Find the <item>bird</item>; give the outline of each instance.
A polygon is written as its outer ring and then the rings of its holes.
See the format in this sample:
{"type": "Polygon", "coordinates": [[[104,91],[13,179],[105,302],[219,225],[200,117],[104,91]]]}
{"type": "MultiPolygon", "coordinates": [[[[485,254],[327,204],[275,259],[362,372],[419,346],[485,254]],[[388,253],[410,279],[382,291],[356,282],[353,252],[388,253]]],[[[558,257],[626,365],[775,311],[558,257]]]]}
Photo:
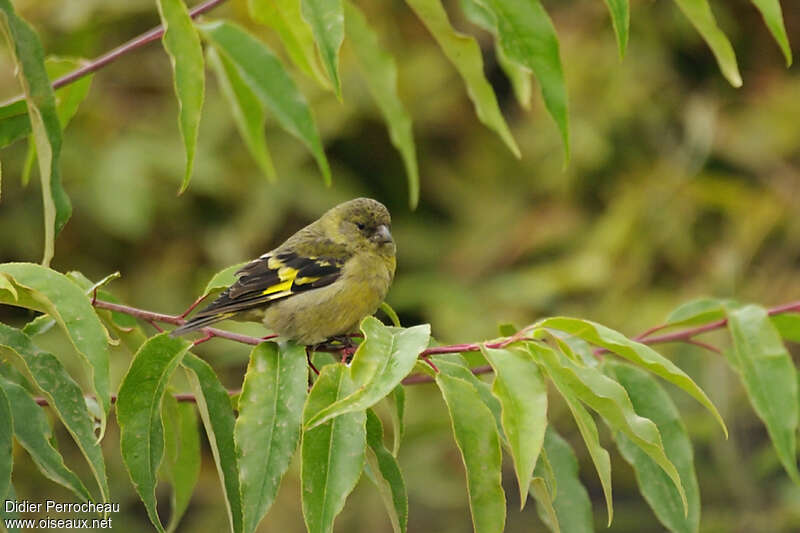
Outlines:
{"type": "Polygon", "coordinates": [[[316,345],[354,332],[363,318],[374,313],[383,301],[393,280],[396,268],[396,246],[391,233],[391,219],[389,211],[382,203],[370,198],[357,198],[332,207],[317,220],[298,231],[277,247],[246,264],[235,273],[239,277],[211,303],[199,311],[185,323],[171,332],[171,336],[179,336],[230,318],[248,321],[261,321],[267,328],[280,337],[307,346],[316,345]]]}

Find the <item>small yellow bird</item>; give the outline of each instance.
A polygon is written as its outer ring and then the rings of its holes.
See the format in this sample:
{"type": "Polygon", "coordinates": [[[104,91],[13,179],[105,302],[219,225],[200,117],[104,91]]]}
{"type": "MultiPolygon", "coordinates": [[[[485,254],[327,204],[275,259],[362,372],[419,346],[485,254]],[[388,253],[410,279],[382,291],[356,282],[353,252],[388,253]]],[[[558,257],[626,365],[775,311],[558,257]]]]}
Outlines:
{"type": "Polygon", "coordinates": [[[300,230],[275,249],[262,255],[237,271],[238,280],[209,305],[171,333],[175,337],[229,318],[259,321],[279,336],[306,345],[315,345],[334,337],[353,332],[364,317],[373,314],[384,300],[394,276],[396,265],[396,248],[391,233],[391,217],[385,206],[379,202],[368,198],[358,198],[333,207],[314,222],[300,230]]]}

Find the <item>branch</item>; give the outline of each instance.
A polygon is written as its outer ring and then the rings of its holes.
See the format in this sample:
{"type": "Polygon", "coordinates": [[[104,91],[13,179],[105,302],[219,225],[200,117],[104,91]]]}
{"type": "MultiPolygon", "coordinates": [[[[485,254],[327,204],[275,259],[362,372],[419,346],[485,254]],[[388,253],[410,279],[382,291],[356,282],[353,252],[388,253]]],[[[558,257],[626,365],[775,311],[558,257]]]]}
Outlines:
{"type": "MultiPolygon", "coordinates": [[[[122,56],[162,37],[164,33],[164,25],[159,25],[102,55],[71,72],[55,80],[52,84],[54,90],[72,83],[81,78],[106,66],[122,56]]],[[[194,18],[211,10],[227,0],[208,0],[189,10],[189,17],[194,18]]],[[[0,105],[9,105],[24,99],[24,95],[19,95],[0,105]]]]}
{"type": "MultiPolygon", "coordinates": [[[[686,342],[719,353],[719,349],[707,343],[694,339],[695,336],[711,331],[721,329],[727,325],[727,319],[721,319],[706,324],[656,336],[649,336],[654,332],[670,327],[670,325],[662,325],[649,329],[633,339],[648,345],[672,342],[686,342]]],[[[152,324],[156,322],[181,325],[187,321],[180,315],[169,315],[95,299],[92,302],[95,307],[130,315],[152,324]]],[[[201,339],[201,343],[214,337],[219,337],[250,345],[258,345],[270,336],[262,338],[238,334],[216,328],[207,327],[199,330],[206,335],[201,339]]],[[[481,343],[468,343],[434,347],[429,348],[420,353],[419,358],[426,359],[431,355],[480,351],[481,343]]],[[[489,348],[502,348],[521,340],[529,340],[527,327],[509,337],[493,342],[482,344],[489,348]]],[[[800,300],[767,309],[768,315],[772,316],[790,312],[800,312],[800,300]]],[[[416,374],[405,378],[402,383],[406,385],[413,385],[432,382],[434,380],[430,375],[416,374]]],[[[493,371],[490,365],[471,368],[472,373],[476,375],[489,373],[493,371]]],[[[175,399],[184,402],[196,402],[193,394],[176,394],[175,399]]],[[[35,401],[40,405],[48,405],[47,399],[39,397],[35,401]]],[[[594,353],[599,354],[609,351],[599,347],[594,353]]],[[[240,390],[228,390],[229,395],[239,394],[240,390]]],[[[112,403],[116,400],[116,395],[111,396],[112,403]]]]}

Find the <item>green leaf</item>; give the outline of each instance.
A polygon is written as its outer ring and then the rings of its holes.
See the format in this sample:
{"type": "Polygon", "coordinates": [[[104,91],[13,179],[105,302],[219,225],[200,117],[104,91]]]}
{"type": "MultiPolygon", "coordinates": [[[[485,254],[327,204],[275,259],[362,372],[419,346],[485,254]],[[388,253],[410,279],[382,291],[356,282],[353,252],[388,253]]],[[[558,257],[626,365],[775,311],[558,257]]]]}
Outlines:
{"type": "Polygon", "coordinates": [[[11,487],[11,477],[13,461],[13,437],[14,433],[12,413],[10,404],[7,396],[2,386],[0,386],[0,500],[5,501],[11,487]]]}
{"type": "Polygon", "coordinates": [[[161,415],[161,401],[167,384],[174,370],[191,345],[188,341],[163,333],[149,339],[136,354],[120,386],[116,406],[117,421],[120,427],[120,443],[123,460],[136,490],[145,505],[149,519],[159,531],[163,530],[156,508],[155,490],[158,470],[164,454],[164,430],[161,415]]]}
{"type": "Polygon", "coordinates": [[[392,453],[395,457],[398,454],[401,441],[405,431],[404,419],[405,403],[405,390],[403,386],[399,384],[393,391],[389,398],[393,407],[390,412],[393,426],[393,442],[392,453]]]}
{"type": "Polygon", "coordinates": [[[408,508],[408,498],[405,483],[398,463],[394,455],[387,450],[383,442],[383,427],[381,421],[371,408],[367,413],[366,425],[368,452],[366,456],[368,465],[376,475],[375,481],[389,515],[392,526],[395,533],[405,532],[407,528],[408,508]]]}
{"type": "Polygon", "coordinates": [[[728,309],[728,327],[732,337],[734,349],[730,355],[735,369],[739,372],[749,398],[756,412],[765,424],[780,461],[790,476],[796,483],[800,483],[796,460],[796,437],[799,417],[797,371],[777,331],[770,321],[766,311],[762,308],[754,305],[748,305],[735,309],[728,309]]]}
{"type": "Polygon", "coordinates": [[[0,107],[0,147],[4,147],[13,143],[29,134],[31,130],[30,125],[30,120],[27,114],[27,107],[24,100],[0,107]]]}
{"type": "Polygon", "coordinates": [[[390,320],[393,326],[398,328],[402,327],[399,317],[393,308],[389,304],[384,301],[380,303],[379,309],[385,313],[390,320]]]}
{"type": "Polygon", "coordinates": [[[253,532],[274,501],[281,481],[299,441],[300,435],[302,411],[308,384],[308,371],[304,347],[292,343],[279,346],[274,343],[262,343],[252,350],[238,405],[239,413],[235,426],[234,435],[240,472],[240,488],[243,511],[244,532],[253,532]]]}
{"type": "Polygon", "coordinates": [[[528,346],[537,361],[541,363],[558,388],[563,387],[570,390],[575,396],[602,416],[612,429],[620,431],[627,436],[665,471],[678,490],[681,497],[685,512],[688,512],[688,504],[678,471],[666,455],[658,428],[654,422],[637,414],[625,390],[620,384],[605,376],[595,368],[580,365],[548,347],[531,341],[528,346]]]}
{"type": "Polygon", "coordinates": [[[724,309],[724,305],[733,301],[715,298],[701,298],[684,303],[679,306],[668,315],[665,325],[673,326],[682,325],[696,325],[703,324],[724,318],[725,314],[724,309]]]}
{"type": "Polygon", "coordinates": [[[490,385],[480,379],[472,373],[468,364],[464,358],[460,355],[456,357],[449,355],[447,356],[434,356],[432,359],[441,372],[452,377],[459,378],[471,384],[477,390],[480,397],[483,402],[493,415],[498,433],[502,439],[505,439],[502,421],[502,407],[500,401],[492,394],[490,385]]]}
{"type": "Polygon", "coordinates": [[[553,497],[544,479],[538,476],[533,478],[530,487],[530,491],[537,503],[537,510],[544,523],[555,533],[561,533],[560,525],[553,503],[553,497]]]}
{"type": "Polygon", "coordinates": [[[501,457],[500,442],[492,414],[481,399],[476,388],[464,379],[452,377],[441,372],[436,375],[436,382],[441,390],[449,410],[453,430],[466,470],[471,512],[475,533],[503,532],[506,515],[505,495],[501,482],[501,457]]]}
{"type": "Polygon", "coordinates": [[[787,68],[792,65],[792,52],[786,32],[783,17],[779,0],[751,0],[761,13],[767,26],[785,56],[787,68]]]}
{"type": "Polygon", "coordinates": [[[490,10],[493,16],[501,46],[508,58],[530,69],[539,82],[546,108],[555,121],[560,131],[565,155],[565,161],[569,160],[569,134],[566,85],[560,58],[558,38],[551,20],[539,0],[521,2],[517,0],[477,0],[490,10]]]}
{"type": "Polygon", "coordinates": [[[483,74],[483,63],[480,48],[472,37],[455,31],[452,27],[440,0],[407,0],[407,2],[434,37],[444,53],[458,71],[467,86],[467,92],[475,107],[479,120],[499,135],[515,156],[520,157],[520,151],[500,111],[494,91],[483,74]]]}
{"type": "Polygon", "coordinates": [[[301,0],[301,11],[304,19],[310,27],[317,45],[322,61],[331,80],[337,97],[341,98],[341,83],[339,78],[338,69],[339,54],[344,37],[344,12],[341,0],[301,0]]]}
{"type": "Polygon", "coordinates": [[[49,405],[53,407],[85,457],[98,484],[102,501],[109,501],[109,491],[102,451],[94,432],[93,421],[88,412],[82,389],[69,375],[62,364],[55,356],[36,347],[28,336],[20,330],[0,323],[0,345],[9,350],[20,360],[48,400],[49,405]]]}
{"type": "Polygon", "coordinates": [[[620,432],[614,435],[623,458],[634,468],[639,489],[661,523],[671,531],[678,533],[698,532],[701,511],[699,489],[694,466],[692,445],[677,408],[669,396],[651,375],[630,365],[607,361],[604,367],[627,391],[637,413],[654,421],[659,429],[666,454],[679,472],[689,505],[688,515],[685,515],[680,496],[661,468],[620,432]]]}
{"type": "Polygon", "coordinates": [[[675,0],[679,7],[704,39],[711,49],[723,74],[732,86],[739,87],[743,84],[738,68],[734,51],[729,41],[717,24],[707,0],[675,0]]]}
{"type": "MultiPolygon", "coordinates": [[[[339,416],[304,432],[302,443],[302,504],[304,520],[309,533],[328,533],[332,531],[335,518],[341,511],[348,495],[355,486],[363,468],[366,442],[365,411],[356,411],[339,416]]],[[[344,364],[330,364],[323,368],[308,396],[303,414],[304,424],[321,410],[352,392],[355,388],[344,364]]]]}
{"type": "Polygon", "coordinates": [[[193,404],[186,402],[179,402],[170,394],[166,394],[162,401],[165,443],[165,458],[162,468],[172,486],[170,519],[166,529],[170,532],[175,531],[180,521],[187,509],[199,477],[201,465],[201,452],[197,414],[193,404]]]}
{"type": "Polygon", "coordinates": [[[618,46],[620,59],[624,57],[628,43],[630,19],[629,6],[628,0],[605,0],[606,5],[610,14],[618,46]]]}
{"type": "Polygon", "coordinates": [[[202,419],[218,471],[224,494],[232,533],[239,533],[243,531],[242,508],[239,481],[239,471],[234,439],[234,430],[235,420],[231,401],[227,392],[220,382],[210,365],[189,351],[183,358],[182,365],[186,368],[195,396],[198,409],[202,419]]]}
{"type": "Polygon", "coordinates": [[[368,87],[380,110],[388,127],[391,141],[402,156],[408,180],[409,194],[409,202],[411,209],[415,209],[419,199],[419,173],[410,115],[399,98],[397,90],[397,68],[395,60],[381,45],[377,35],[369,26],[362,12],[351,2],[345,2],[346,28],[348,37],[360,66],[368,87]]]}
{"type": "Polygon", "coordinates": [[[305,97],[298,89],[280,61],[266,45],[233,23],[222,21],[215,21],[198,26],[204,34],[235,65],[242,79],[262,102],[275,116],[282,128],[301,140],[313,154],[321,171],[326,184],[331,184],[330,170],[312,114],[305,97]]]}
{"type": "Polygon", "coordinates": [[[236,272],[250,262],[248,261],[230,266],[216,273],[208,283],[203,293],[204,297],[222,290],[233,284],[237,280],[236,272]]]}
{"type": "MultiPolygon", "coordinates": [[[[77,112],[78,108],[88,94],[94,74],[90,74],[60,88],[55,91],[56,109],[62,129],[66,127],[77,112]]],[[[87,61],[82,58],[54,56],[46,57],[45,65],[50,80],[55,79],[84,65],[87,61]]]]}
{"type": "Polygon", "coordinates": [[[70,217],[72,209],[70,201],[62,186],[59,165],[60,153],[62,141],[62,132],[56,108],[54,93],[45,66],[43,48],[37,35],[30,25],[16,14],[10,0],[0,0],[0,21],[16,63],[28,108],[28,113],[37,151],[42,187],[44,212],[45,240],[44,254],[42,263],[47,266],[53,257],[55,236],[59,233],[70,217]]]}
{"type": "Polygon", "coordinates": [[[544,450],[550,463],[557,482],[558,492],[552,503],[559,525],[562,531],[570,533],[592,533],[594,529],[591,501],[585,488],[582,484],[578,475],[578,463],[572,448],[552,427],[548,426],[544,441],[544,450]]]}
{"type": "Polygon", "coordinates": [[[520,507],[523,508],[526,501],[530,483],[542,446],[547,425],[547,389],[539,368],[526,349],[493,349],[482,346],[481,351],[493,368],[495,375],[492,391],[502,405],[502,423],[513,461],[520,492],[520,507]]]}
{"type": "Polygon", "coordinates": [[[648,346],[632,340],[616,331],[591,321],[564,317],[547,318],[539,322],[538,326],[560,330],[581,338],[595,345],[605,348],[621,357],[633,362],[684,390],[709,410],[718,422],[727,436],[727,429],[721,415],[702,389],[687,375],[673,363],[648,346]]]}
{"type": "Polygon", "coordinates": [[[8,399],[14,421],[14,434],[17,440],[28,452],[41,472],[48,478],[72,491],[80,500],[91,501],[92,497],[80,479],[64,463],[62,456],[54,446],[55,442],[49,422],[43,409],[37,405],[31,394],[20,385],[0,376],[0,386],[8,399]]]}
{"type": "Polygon", "coordinates": [[[561,374],[556,372],[548,374],[567,405],[574,419],[592,460],[601,483],[607,508],[608,526],[612,523],[613,515],[612,482],[610,456],[600,443],[596,424],[592,416],[581,403],[576,393],[571,389],[566,380],[562,379],[561,374]]]}
{"type": "Polygon", "coordinates": [[[306,74],[317,81],[323,88],[330,89],[330,84],[318,62],[314,40],[311,30],[301,13],[301,0],[248,0],[248,5],[252,18],[275,29],[292,61],[306,74]]]}
{"type": "Polygon", "coordinates": [[[221,56],[213,46],[208,46],[207,53],[209,63],[214,70],[222,90],[231,108],[236,126],[253,158],[269,181],[273,182],[278,179],[266,144],[265,127],[266,116],[260,101],[249,87],[243,80],[234,65],[225,56],[221,56]]]}
{"type": "Polygon", "coordinates": [[[526,110],[531,110],[531,98],[532,90],[531,71],[526,67],[509,58],[500,45],[496,42],[495,49],[495,53],[499,64],[505,73],[511,84],[516,98],[521,107],[526,110]]]}
{"type": "Polygon", "coordinates": [[[174,75],[174,87],[179,105],[179,128],[184,141],[186,156],[186,168],[180,191],[181,193],[187,188],[192,172],[204,96],[205,82],[204,63],[202,49],[197,31],[182,0],[157,0],[158,9],[164,29],[162,40],[165,49],[169,55],[174,75]]]}
{"type": "Polygon", "coordinates": [[[305,419],[304,425],[307,430],[317,426],[332,418],[348,413],[367,409],[388,395],[412,370],[420,353],[428,346],[430,335],[430,325],[426,324],[405,329],[388,327],[372,316],[368,316],[362,322],[360,328],[364,335],[364,340],[359,346],[353,357],[349,370],[349,377],[356,388],[353,392],[320,409],[305,419]]]}
{"type": "Polygon", "coordinates": [[[27,263],[0,263],[0,273],[4,273],[12,277],[19,291],[19,300],[10,300],[5,292],[0,292],[0,302],[36,310],[50,315],[66,333],[72,344],[88,365],[92,375],[93,389],[103,409],[100,438],[104,433],[107,413],[110,407],[109,362],[109,353],[106,333],[88,298],[79,287],[62,274],[38,265],[27,263]]]}
{"type": "Polygon", "coordinates": [[[792,342],[800,343],[800,314],[794,313],[783,313],[777,315],[771,316],[770,320],[781,336],[783,338],[792,342]]]}

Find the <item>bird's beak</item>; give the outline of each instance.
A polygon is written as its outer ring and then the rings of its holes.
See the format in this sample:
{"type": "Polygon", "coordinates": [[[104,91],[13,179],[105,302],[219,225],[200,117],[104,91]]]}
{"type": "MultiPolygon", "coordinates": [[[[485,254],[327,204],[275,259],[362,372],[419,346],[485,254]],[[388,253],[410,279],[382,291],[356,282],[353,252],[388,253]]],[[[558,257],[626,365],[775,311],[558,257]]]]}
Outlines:
{"type": "Polygon", "coordinates": [[[373,239],[380,244],[391,243],[393,242],[393,238],[389,229],[388,226],[382,224],[377,227],[375,232],[373,236],[373,239]]]}

